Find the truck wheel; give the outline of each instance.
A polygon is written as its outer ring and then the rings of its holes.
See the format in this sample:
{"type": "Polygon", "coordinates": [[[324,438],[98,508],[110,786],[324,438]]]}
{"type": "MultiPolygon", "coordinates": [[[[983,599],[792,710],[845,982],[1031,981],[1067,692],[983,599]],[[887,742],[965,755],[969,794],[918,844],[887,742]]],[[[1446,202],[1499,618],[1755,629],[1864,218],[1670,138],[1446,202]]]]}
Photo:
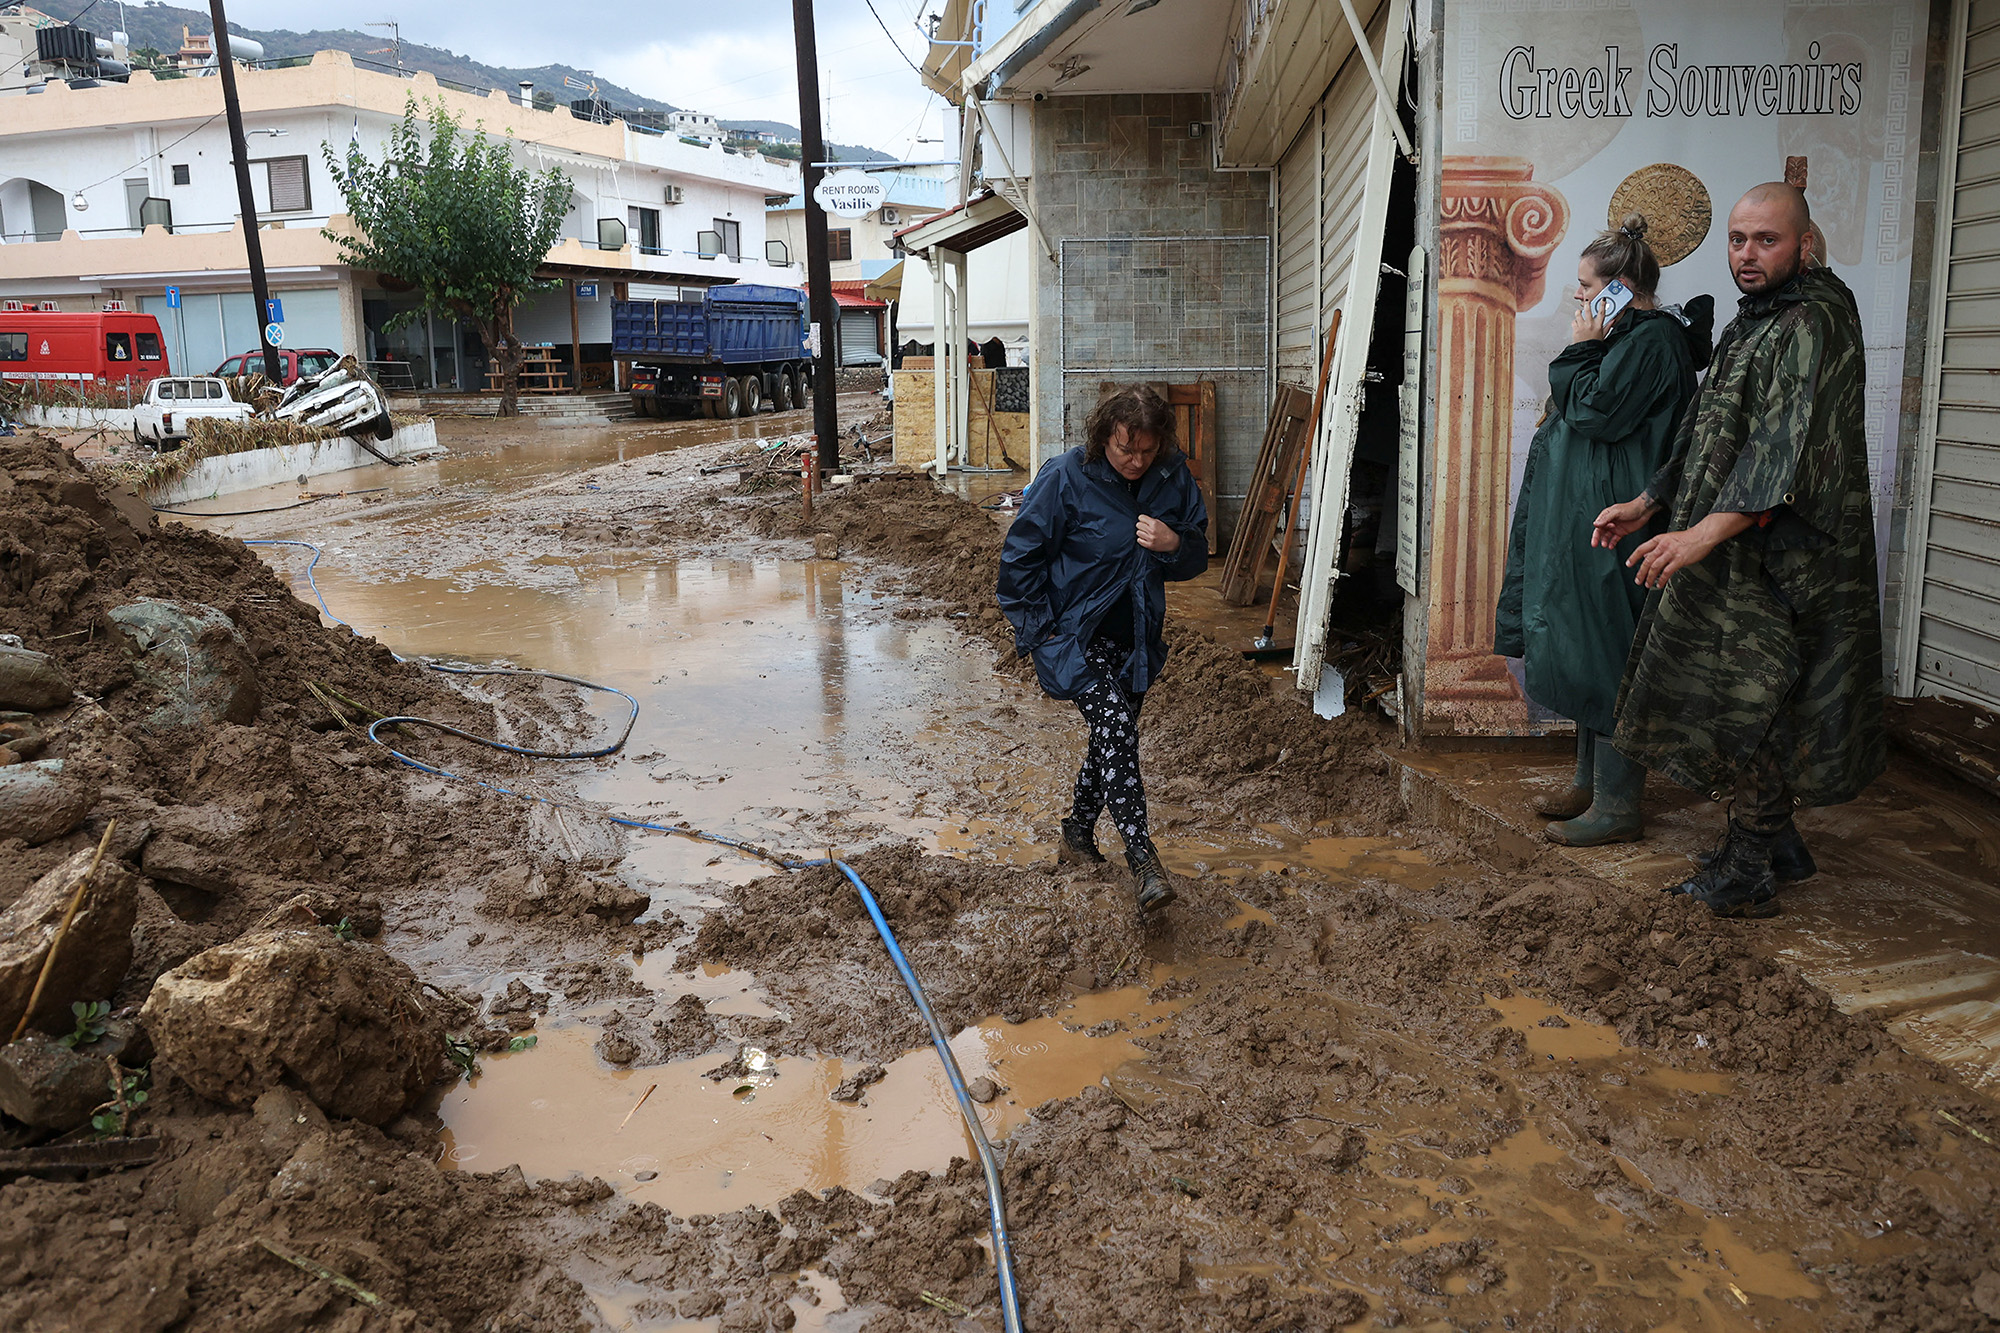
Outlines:
{"type": "Polygon", "coordinates": [[[763,398],[761,377],[755,373],[742,376],[740,381],[742,392],[742,416],[753,416],[760,412],[763,398]]]}
{"type": "Polygon", "coordinates": [[[774,409],[778,412],[786,412],[792,410],[795,405],[792,379],[789,370],[782,368],[774,375],[774,409]]]}
{"type": "Polygon", "coordinates": [[[716,402],[716,416],[721,419],[734,419],[742,415],[742,402],[743,392],[739,381],[734,377],[725,377],[722,382],[722,394],[720,400],[716,402]]]}
{"type": "Polygon", "coordinates": [[[795,406],[802,408],[808,405],[809,399],[808,386],[810,382],[803,368],[795,366],[789,373],[792,381],[795,406]]]}

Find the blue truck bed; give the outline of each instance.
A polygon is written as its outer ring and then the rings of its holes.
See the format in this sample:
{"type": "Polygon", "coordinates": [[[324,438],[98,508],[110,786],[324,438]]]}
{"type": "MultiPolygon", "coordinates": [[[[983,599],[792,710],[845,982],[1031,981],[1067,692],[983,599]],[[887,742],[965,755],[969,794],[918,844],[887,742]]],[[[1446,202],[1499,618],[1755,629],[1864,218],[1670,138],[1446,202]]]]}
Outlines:
{"type": "Polygon", "coordinates": [[[614,357],[693,364],[745,365],[795,360],[807,354],[806,294],[796,289],[749,285],[724,285],[711,288],[701,301],[615,301],[611,344],[614,357]]]}

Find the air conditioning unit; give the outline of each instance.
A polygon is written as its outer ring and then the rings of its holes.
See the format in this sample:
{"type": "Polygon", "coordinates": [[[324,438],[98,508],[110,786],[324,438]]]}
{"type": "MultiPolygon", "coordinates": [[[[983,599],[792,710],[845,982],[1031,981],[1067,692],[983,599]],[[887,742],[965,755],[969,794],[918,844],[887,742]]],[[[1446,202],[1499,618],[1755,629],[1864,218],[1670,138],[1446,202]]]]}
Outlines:
{"type": "Polygon", "coordinates": [[[121,300],[107,300],[102,307],[103,312],[124,312],[126,309],[126,304],[121,300]]]}
{"type": "Polygon", "coordinates": [[[880,209],[880,221],[886,225],[896,225],[900,223],[900,215],[898,209],[894,207],[885,206],[880,209]]]}
{"type": "Polygon", "coordinates": [[[670,205],[676,205],[684,202],[684,187],[678,184],[667,184],[664,189],[664,202],[670,205]]]}

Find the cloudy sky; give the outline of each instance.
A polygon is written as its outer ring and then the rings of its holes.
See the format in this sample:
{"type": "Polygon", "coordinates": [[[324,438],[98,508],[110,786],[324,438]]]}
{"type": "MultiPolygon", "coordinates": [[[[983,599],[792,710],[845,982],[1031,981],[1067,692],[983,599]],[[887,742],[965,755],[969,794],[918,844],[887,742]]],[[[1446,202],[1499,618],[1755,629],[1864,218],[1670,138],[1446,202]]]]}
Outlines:
{"type": "MultiPolygon", "coordinates": [[[[444,47],[489,64],[522,67],[561,62],[585,69],[642,94],[728,119],[765,119],[799,123],[790,0],[730,0],[726,2],[597,0],[589,5],[532,0],[484,0],[476,5],[425,0],[227,0],[230,22],[257,29],[361,28],[371,20],[399,21],[404,39],[444,47]]],[[[933,9],[937,0],[872,0],[879,22],[866,0],[814,0],[825,127],[828,140],[866,145],[912,161],[952,157],[951,144],[917,142],[942,136],[946,107],[924,89],[898,49],[920,62],[926,48],[915,22],[933,9]]]]}

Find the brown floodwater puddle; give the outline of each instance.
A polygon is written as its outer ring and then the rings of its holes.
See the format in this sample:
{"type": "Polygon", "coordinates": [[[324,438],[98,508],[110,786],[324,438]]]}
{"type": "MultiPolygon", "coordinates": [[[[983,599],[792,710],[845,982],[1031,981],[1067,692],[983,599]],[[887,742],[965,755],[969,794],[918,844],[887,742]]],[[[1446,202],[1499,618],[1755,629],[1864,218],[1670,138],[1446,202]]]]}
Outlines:
{"type": "MultiPolygon", "coordinates": [[[[681,1216],[771,1206],[795,1190],[842,1186],[859,1191],[911,1169],[935,1172],[974,1153],[941,1063],[929,1046],[887,1062],[885,1077],[854,1103],[831,1101],[831,1093],[863,1064],[831,1057],[750,1056],[751,1073],[712,1081],[702,1076],[729,1058],[724,1051],[654,1067],[615,1068],[595,1054],[596,1028],[576,1024],[546,1028],[528,1050],[482,1058],[480,1073],[449,1092],[442,1105],[444,1163],[486,1172],[517,1164],[532,1179],[595,1175],[636,1200],[656,1202],[681,1216]]],[[[1003,1139],[1039,1105],[1103,1084],[1112,1073],[1142,1056],[1129,1027],[1171,1016],[1177,1003],[1149,1003],[1145,987],[1134,987],[1081,996],[1057,1015],[1013,1025],[991,1017],[956,1034],[952,1049],[967,1080],[989,1077],[1004,1090],[979,1111],[988,1136],[1003,1139]],[[1115,1018],[1129,1025],[1124,1031],[1093,1037],[1085,1029],[1115,1018]]]]}

